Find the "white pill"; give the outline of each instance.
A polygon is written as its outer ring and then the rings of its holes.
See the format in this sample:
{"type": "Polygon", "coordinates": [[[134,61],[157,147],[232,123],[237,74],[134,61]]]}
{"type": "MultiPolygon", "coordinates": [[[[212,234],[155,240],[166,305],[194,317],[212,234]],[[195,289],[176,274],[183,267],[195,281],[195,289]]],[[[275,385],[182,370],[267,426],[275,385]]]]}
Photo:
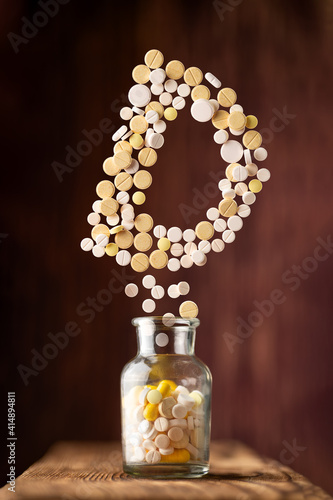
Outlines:
{"type": "Polygon", "coordinates": [[[123,124],[112,136],[112,141],[116,142],[127,132],[128,128],[124,125],[123,124]]]}
{"type": "Polygon", "coordinates": [[[243,149],[242,145],[238,142],[234,140],[229,140],[223,144],[221,148],[221,155],[222,159],[226,161],[228,163],[236,163],[242,158],[243,154],[243,149]]]}
{"type": "Polygon", "coordinates": [[[255,159],[259,161],[263,161],[267,158],[268,154],[267,150],[264,148],[263,147],[259,147],[254,151],[254,155],[255,159]]]}
{"type": "Polygon", "coordinates": [[[116,200],[117,200],[119,204],[124,204],[128,203],[130,198],[128,193],[124,191],[119,191],[116,196],[116,200]]]}
{"type": "Polygon", "coordinates": [[[170,79],[165,82],[164,87],[166,91],[172,93],[176,91],[178,86],[178,84],[175,80],[171,79],[170,79]]]}
{"type": "Polygon", "coordinates": [[[151,299],[147,299],[143,301],[142,305],[142,309],[147,313],[151,313],[155,310],[156,306],[155,302],[151,299]]]}
{"type": "Polygon", "coordinates": [[[150,124],[152,124],[159,120],[159,114],[156,112],[158,111],[150,110],[146,113],[145,117],[146,121],[150,124]]]}
{"type": "Polygon", "coordinates": [[[170,249],[170,253],[175,257],[180,257],[183,253],[183,246],[179,243],[175,243],[171,245],[170,249]]]}
{"type": "Polygon", "coordinates": [[[132,446],[138,446],[142,443],[143,439],[140,433],[136,432],[130,435],[132,436],[129,437],[129,441],[132,446]]]}
{"type": "Polygon", "coordinates": [[[134,218],[134,212],[132,210],[128,209],[122,212],[121,211],[121,216],[123,220],[128,221],[132,221],[134,218]]]}
{"type": "Polygon", "coordinates": [[[169,106],[171,104],[172,100],[172,96],[171,94],[167,92],[163,92],[159,97],[159,99],[160,103],[164,106],[169,106]]]}
{"type": "Polygon", "coordinates": [[[188,430],[193,430],[194,428],[194,417],[191,415],[189,415],[187,419],[188,426],[188,430]]]}
{"type": "Polygon", "coordinates": [[[155,429],[159,432],[163,432],[167,431],[169,427],[169,423],[167,418],[163,417],[158,417],[154,422],[155,429]]]}
{"type": "Polygon", "coordinates": [[[109,242],[109,237],[104,234],[98,234],[96,238],[96,242],[98,246],[105,247],[109,242]]]}
{"type": "Polygon", "coordinates": [[[154,132],[149,136],[148,141],[151,148],[158,149],[162,147],[164,143],[164,136],[158,133],[154,132]]]}
{"type": "Polygon", "coordinates": [[[220,214],[218,209],[213,207],[209,209],[208,209],[206,213],[207,218],[212,221],[214,221],[219,218],[219,216],[220,214]]]}
{"type": "Polygon", "coordinates": [[[231,106],[229,112],[232,113],[237,111],[238,112],[243,113],[244,111],[242,106],[238,104],[233,104],[235,105],[231,106]]]}
{"type": "Polygon", "coordinates": [[[154,299],[158,300],[163,298],[165,294],[165,291],[163,287],[159,285],[155,285],[151,290],[151,294],[154,299]]]}
{"type": "Polygon", "coordinates": [[[163,133],[166,129],[167,126],[166,125],[165,121],[161,120],[159,120],[155,122],[153,126],[155,132],[159,133],[163,133]]]}
{"type": "Polygon", "coordinates": [[[227,198],[231,199],[235,198],[236,194],[234,189],[230,188],[226,189],[225,188],[222,192],[222,195],[224,199],[228,199],[227,198]]]}
{"type": "Polygon", "coordinates": [[[217,130],[219,131],[215,132],[213,137],[215,142],[218,144],[224,144],[229,139],[229,135],[227,131],[225,130],[217,130]]]}
{"type": "Polygon", "coordinates": [[[214,109],[214,113],[216,113],[218,111],[219,107],[220,106],[218,101],[215,99],[209,99],[209,101],[213,107],[214,109]]]}
{"type": "Polygon", "coordinates": [[[195,399],[190,396],[190,395],[183,392],[181,392],[178,397],[177,401],[187,409],[187,411],[192,409],[195,404],[195,399]]]}
{"type": "Polygon", "coordinates": [[[143,412],[144,410],[144,405],[139,405],[141,406],[137,406],[133,412],[133,416],[135,421],[138,423],[139,423],[143,420],[144,420],[143,412]]]}
{"type": "Polygon", "coordinates": [[[224,247],[225,247],[225,243],[220,239],[214,239],[212,242],[211,247],[213,251],[218,253],[223,251],[224,247]]]}
{"type": "Polygon", "coordinates": [[[220,88],[222,84],[219,79],[212,74],[213,73],[207,72],[205,75],[205,77],[209,83],[210,83],[216,88],[220,88]]]}
{"type": "Polygon", "coordinates": [[[146,439],[153,439],[157,436],[158,432],[157,431],[153,426],[152,430],[147,433],[143,434],[143,438],[146,439]]]}
{"type": "Polygon", "coordinates": [[[168,431],[168,436],[170,440],[175,442],[180,441],[183,437],[184,433],[182,429],[179,427],[175,427],[177,426],[173,427],[168,431]]]}
{"type": "MultiPolygon", "coordinates": [[[[143,441],[142,445],[145,449],[149,451],[153,450],[153,452],[157,448],[154,442],[150,439],[147,439],[143,441]]],[[[147,452],[146,459],[147,461],[148,454],[147,452]]]]}
{"type": "Polygon", "coordinates": [[[207,262],[207,257],[208,256],[204,255],[204,260],[201,262],[195,262],[195,264],[199,267],[200,267],[204,266],[207,262]]]}
{"type": "Polygon", "coordinates": [[[165,347],[169,342],[169,338],[167,334],[162,332],[157,334],[155,339],[156,343],[159,347],[165,347]]]}
{"type": "Polygon", "coordinates": [[[199,99],[195,101],[194,101],[191,107],[191,114],[194,119],[200,122],[205,122],[210,121],[214,114],[214,109],[212,105],[208,100],[204,99],[199,99]]]}
{"type": "MultiPolygon", "coordinates": [[[[149,463],[153,464],[158,463],[161,461],[161,455],[159,451],[155,450],[149,450],[146,455],[145,458],[146,462],[149,463]]],[[[190,454],[192,453],[190,452],[192,451],[188,450],[190,454]]],[[[194,456],[193,452],[192,455],[193,456],[194,456]]]]}
{"type": "Polygon", "coordinates": [[[177,110],[180,110],[184,108],[186,104],[186,102],[184,98],[180,96],[178,96],[174,98],[172,102],[173,107],[177,110]]]}
{"type": "Polygon", "coordinates": [[[169,327],[173,326],[176,320],[175,316],[171,313],[165,313],[162,318],[162,321],[165,326],[169,327]]]}
{"type": "Polygon", "coordinates": [[[138,286],[135,284],[133,283],[129,283],[131,284],[126,285],[125,290],[125,294],[129,297],[135,297],[138,293],[138,286]]]}
{"type": "Polygon", "coordinates": [[[176,227],[171,227],[167,232],[167,237],[172,243],[176,243],[180,241],[182,238],[182,232],[180,228],[176,227]]]}
{"type": "Polygon", "coordinates": [[[114,214],[110,216],[107,216],[107,222],[110,226],[114,226],[119,224],[119,221],[120,219],[118,214],[114,214]]]}
{"type": "Polygon", "coordinates": [[[249,149],[245,149],[244,152],[244,158],[245,164],[251,164],[252,162],[251,153],[249,149]]]}
{"type": "Polygon", "coordinates": [[[181,266],[184,268],[191,268],[193,264],[193,260],[192,260],[191,256],[187,255],[183,255],[180,260],[181,266]]]}
{"type": "Polygon", "coordinates": [[[120,207],[120,212],[122,213],[127,210],[131,210],[134,214],[134,209],[133,205],[129,204],[125,204],[120,207]]]}
{"type": "Polygon", "coordinates": [[[172,298],[178,298],[180,294],[179,289],[178,291],[178,286],[175,284],[173,284],[168,287],[168,295],[172,298]]]}
{"type": "Polygon", "coordinates": [[[164,87],[163,84],[152,84],[150,88],[152,94],[155,95],[159,95],[164,91],[164,87]]]}
{"type": "Polygon", "coordinates": [[[192,255],[194,251],[198,250],[197,249],[197,245],[193,242],[189,242],[185,244],[184,249],[184,250],[187,255],[192,255]]]}
{"type": "Polygon", "coordinates": [[[95,225],[99,224],[101,218],[99,214],[95,212],[91,212],[87,217],[87,220],[89,224],[94,226],[95,225]]]}
{"type": "Polygon", "coordinates": [[[165,71],[163,69],[159,68],[154,70],[150,73],[150,79],[151,83],[156,84],[161,84],[165,81],[166,75],[165,71]]]}
{"type": "Polygon", "coordinates": [[[165,449],[161,448],[159,450],[160,454],[165,456],[168,455],[172,455],[170,454],[174,453],[174,447],[170,446],[170,447],[165,449]]]}
{"type": "Polygon", "coordinates": [[[179,282],[177,286],[178,286],[179,295],[184,296],[188,294],[190,290],[190,286],[188,282],[184,281],[180,281],[182,282],[179,282]]]}
{"type": "Polygon", "coordinates": [[[87,251],[91,251],[94,246],[94,243],[92,239],[90,238],[83,238],[80,244],[82,250],[87,251]]]}
{"type": "Polygon", "coordinates": [[[145,135],[145,145],[146,147],[150,147],[149,139],[150,137],[154,132],[153,128],[148,128],[145,135]]]}
{"type": "Polygon", "coordinates": [[[245,167],[240,165],[236,165],[233,169],[232,171],[232,175],[234,179],[238,182],[239,181],[244,181],[246,180],[248,176],[248,172],[246,168],[245,167]]]}
{"type": "Polygon", "coordinates": [[[256,196],[253,192],[249,191],[242,195],[242,199],[243,203],[247,205],[251,205],[255,202],[256,198],[256,196]]]}
{"type": "MultiPolygon", "coordinates": [[[[187,408],[182,404],[177,404],[173,406],[172,410],[172,414],[175,419],[182,419],[186,416],[187,412],[187,408]]],[[[194,399],[193,402],[194,404],[194,399]]]]}
{"type": "Polygon", "coordinates": [[[257,174],[258,170],[258,168],[256,164],[252,163],[248,164],[245,167],[247,171],[249,176],[255,176],[257,174]]]}
{"type": "Polygon", "coordinates": [[[133,229],[135,224],[134,221],[135,220],[122,220],[122,224],[124,228],[125,229],[129,231],[133,229]]]}
{"type": "MultiPolygon", "coordinates": [[[[193,460],[197,460],[199,455],[199,451],[198,448],[194,447],[191,443],[188,443],[187,447],[186,445],[186,450],[189,451],[190,455],[193,460]]],[[[146,459],[147,461],[147,457],[146,455],[146,459]]],[[[194,428],[190,430],[192,430],[195,428],[193,427],[194,428]]]]}
{"type": "Polygon", "coordinates": [[[206,258],[205,254],[201,251],[200,250],[196,250],[191,256],[194,263],[199,264],[203,263],[204,262],[206,258]]]}
{"type": "Polygon", "coordinates": [[[222,234],[222,238],[225,243],[232,243],[235,239],[235,234],[232,230],[226,229],[222,234]]]}
{"type": "Polygon", "coordinates": [[[223,193],[223,190],[230,189],[232,184],[231,183],[229,180],[224,178],[219,181],[218,187],[223,193]]]}
{"type": "Polygon", "coordinates": [[[137,84],[133,86],[132,86],[128,94],[128,98],[131,104],[136,107],[140,108],[145,106],[150,102],[151,98],[151,94],[150,89],[146,86],[141,84],[137,84]]]}
{"type": "Polygon", "coordinates": [[[155,237],[159,239],[166,236],[167,231],[165,227],[162,225],[158,225],[154,227],[153,233],[155,237]]]}
{"type": "Polygon", "coordinates": [[[156,284],[156,279],[151,275],[145,275],[142,280],[142,285],[143,283],[144,288],[148,289],[152,289],[156,284]]]}
{"type": "Polygon", "coordinates": [[[178,94],[182,97],[186,97],[187,96],[191,93],[191,89],[190,86],[184,83],[179,85],[177,90],[178,94]]]}
{"type": "Polygon", "coordinates": [[[229,129],[230,133],[236,136],[238,136],[242,135],[245,131],[245,126],[244,128],[240,130],[236,130],[229,127],[229,129]]]}
{"type": "Polygon", "coordinates": [[[126,266],[130,264],[131,258],[131,253],[126,250],[120,250],[116,255],[116,261],[119,265],[124,266],[126,266]]]}
{"type": "Polygon", "coordinates": [[[164,434],[159,434],[155,439],[155,443],[158,448],[160,448],[164,449],[168,448],[170,444],[170,440],[168,436],[164,434]]]}
{"type": "Polygon", "coordinates": [[[105,252],[105,248],[102,246],[96,245],[92,248],[92,252],[95,257],[99,258],[103,256],[104,256],[105,252]]]}
{"type": "Polygon", "coordinates": [[[189,242],[191,242],[195,240],[196,236],[195,231],[191,229],[186,229],[183,233],[183,237],[184,241],[189,242]]]}
{"type": "Polygon", "coordinates": [[[176,258],[172,258],[170,259],[169,260],[167,266],[170,271],[175,272],[179,270],[180,268],[180,261],[176,258]]]}
{"type": "Polygon", "coordinates": [[[261,182],[265,182],[269,180],[271,176],[270,172],[268,169],[264,168],[257,170],[257,177],[261,182]]]}
{"type": "Polygon", "coordinates": [[[237,212],[240,217],[245,218],[249,216],[251,212],[251,208],[247,205],[243,204],[239,206],[237,212]]]}
{"type": "Polygon", "coordinates": [[[235,192],[238,196],[242,196],[244,193],[248,191],[248,185],[242,182],[238,182],[234,187],[235,192]]]}
{"type": "Polygon", "coordinates": [[[96,200],[92,205],[92,207],[93,211],[97,213],[101,213],[101,201],[103,200],[96,200]]]}
{"type": "Polygon", "coordinates": [[[144,115],[144,111],[141,109],[135,106],[132,107],[133,112],[139,115],[144,115]]]}
{"type": "Polygon", "coordinates": [[[204,253],[206,254],[210,252],[211,248],[211,244],[210,242],[206,240],[203,240],[199,242],[198,249],[204,253]]]}
{"type": "Polygon", "coordinates": [[[142,434],[145,434],[151,431],[153,427],[153,425],[150,421],[144,420],[142,420],[139,425],[138,427],[138,431],[142,434]]]}
{"type": "Polygon", "coordinates": [[[228,228],[232,230],[233,231],[239,231],[243,226],[243,220],[238,215],[234,215],[234,216],[229,217],[227,223],[228,228]]]}
{"type": "Polygon", "coordinates": [[[220,218],[215,221],[214,222],[213,227],[214,225],[214,230],[218,232],[221,232],[225,230],[227,226],[226,221],[223,219],[220,218]]]}
{"type": "MultiPolygon", "coordinates": [[[[188,427],[186,419],[180,418],[169,419],[169,427],[179,427],[183,429],[185,429],[188,427]]],[[[177,389],[176,390],[177,392],[177,389]]]]}
{"type": "Polygon", "coordinates": [[[146,454],[146,452],[144,448],[140,446],[141,447],[135,447],[134,450],[134,454],[136,459],[140,461],[144,461],[146,454]]]}
{"type": "Polygon", "coordinates": [[[127,107],[123,107],[120,111],[120,117],[124,120],[130,120],[133,116],[133,112],[131,108],[127,107]]]}
{"type": "Polygon", "coordinates": [[[132,158],[130,166],[125,169],[124,169],[126,173],[132,174],[136,173],[139,169],[139,165],[138,161],[134,158],[132,158]]]}

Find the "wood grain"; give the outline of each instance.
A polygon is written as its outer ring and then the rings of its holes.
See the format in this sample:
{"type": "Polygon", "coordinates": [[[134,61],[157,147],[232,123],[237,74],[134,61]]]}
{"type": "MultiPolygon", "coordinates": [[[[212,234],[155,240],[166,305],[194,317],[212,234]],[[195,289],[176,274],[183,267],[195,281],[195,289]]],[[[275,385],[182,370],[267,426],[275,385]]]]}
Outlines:
{"type": "MultiPolygon", "coordinates": [[[[122,472],[122,458],[120,444],[116,442],[60,442],[55,444],[44,457],[33,465],[17,479],[17,499],[22,500],[58,500],[71,499],[84,500],[88,498],[108,500],[131,498],[136,500],[157,499],[184,499],[194,500],[198,499],[253,500],[258,499],[273,500],[288,499],[292,500],[311,499],[333,499],[321,489],[311,484],[306,478],[274,460],[261,457],[252,450],[239,442],[231,441],[212,442],[211,451],[211,469],[209,474],[203,478],[191,480],[158,480],[133,478],[122,472]]],[[[7,493],[2,489],[0,499],[12,498],[12,493],[7,493]]]]}

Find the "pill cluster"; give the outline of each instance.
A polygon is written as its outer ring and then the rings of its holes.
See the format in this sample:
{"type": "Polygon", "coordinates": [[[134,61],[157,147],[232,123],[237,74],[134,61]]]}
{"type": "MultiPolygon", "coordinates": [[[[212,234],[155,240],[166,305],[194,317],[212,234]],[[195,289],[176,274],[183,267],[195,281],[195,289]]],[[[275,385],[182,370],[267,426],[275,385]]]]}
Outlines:
{"type": "Polygon", "coordinates": [[[125,412],[125,432],[123,436],[126,461],[130,463],[144,463],[148,464],[169,463],[183,463],[200,460],[203,453],[205,444],[204,421],[204,396],[199,390],[194,390],[190,393],[186,387],[178,385],[173,380],[162,380],[156,385],[136,386],[132,388],[124,398],[123,405],[125,412]]]}
{"type": "MultiPolygon", "coordinates": [[[[93,211],[88,216],[88,223],[92,225],[91,236],[81,240],[81,249],[91,251],[95,257],[113,256],[119,266],[130,266],[138,273],[145,273],[150,267],[157,270],[167,267],[172,272],[195,265],[202,266],[206,264],[209,251],[222,252],[226,244],[233,242],[243,225],[243,219],[250,215],[251,207],[266,181],[271,177],[267,168],[259,168],[254,161],[261,162],[267,158],[267,150],[261,146],[262,136],[256,129],[259,120],[253,115],[245,115],[243,107],[237,103],[237,93],[229,87],[222,88],[220,80],[210,73],[205,74],[197,67],[185,68],[181,61],[171,60],[163,70],[164,57],[160,51],[153,49],[145,54],[144,62],[133,69],[132,76],[135,83],[129,90],[128,97],[131,106],[121,108],[120,117],[129,124],[123,125],[113,134],[112,139],[115,143],[113,154],[103,162],[104,173],[113,179],[100,181],[95,189],[99,198],[92,206],[93,211]],[[191,115],[197,122],[210,122],[215,129],[214,140],[220,147],[220,155],[227,165],[224,177],[217,183],[222,197],[217,207],[210,207],[206,213],[206,219],[198,223],[195,228],[182,230],[178,227],[167,228],[162,225],[155,225],[150,215],[135,208],[144,204],[146,199],[144,191],[152,185],[152,175],[149,170],[157,161],[157,151],[164,145],[164,135],[168,121],[173,121],[186,104],[185,98],[191,96],[191,115]],[[213,90],[219,89],[215,98],[211,98],[211,90],[202,83],[204,76],[213,90]],[[105,224],[101,220],[102,215],[106,218],[105,224]]],[[[154,312],[156,305],[155,300],[162,298],[165,292],[160,285],[152,287],[152,298],[143,301],[142,308],[146,313],[154,312]]],[[[198,313],[198,306],[190,300],[180,304],[179,313],[182,317],[195,317],[198,313]]],[[[168,289],[168,295],[174,299],[184,295],[176,290],[178,285],[172,284],[168,289]]],[[[133,297],[138,293],[138,286],[132,283],[124,290],[128,296],[133,297]]]]}

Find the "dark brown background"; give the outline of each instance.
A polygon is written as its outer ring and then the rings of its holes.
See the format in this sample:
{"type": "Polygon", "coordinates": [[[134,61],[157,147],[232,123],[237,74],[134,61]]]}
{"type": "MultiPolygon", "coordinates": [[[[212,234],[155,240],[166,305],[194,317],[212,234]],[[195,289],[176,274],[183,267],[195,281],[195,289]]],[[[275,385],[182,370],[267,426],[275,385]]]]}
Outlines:
{"type": "MultiPolygon", "coordinates": [[[[51,167],[53,161],[65,162],[65,146],[75,147],[83,138],[82,129],[93,130],[105,116],[119,127],[119,114],[110,110],[111,103],[130,88],[132,68],[141,61],[149,48],[160,48],[166,60],[177,59],[218,75],[224,86],[234,87],[246,112],[256,114],[266,135],[272,179],[264,188],[235,243],[219,255],[210,255],[207,266],[179,273],[176,279],[189,279],[192,288],[191,297],[199,303],[201,324],[197,338],[197,353],[210,367],[214,376],[212,438],[235,438],[245,441],[263,453],[279,459],[287,441],[305,447],[290,465],[327,489],[333,492],[332,465],[333,455],[332,284],[333,256],[318,264],[318,269],[299,281],[298,290],[281,281],[284,273],[313,255],[318,236],[326,240],[332,229],[332,82],[333,0],[292,1],[288,0],[225,0],[226,10],[217,12],[212,1],[187,1],[88,2],[72,0],[59,8],[59,13],[15,54],[7,37],[8,32],[22,33],[22,15],[31,20],[40,8],[36,2],[1,2],[1,123],[2,203],[0,232],[9,236],[1,238],[0,249],[3,267],[2,336],[4,341],[2,369],[6,390],[16,390],[18,427],[18,473],[41,455],[57,439],[118,439],[120,434],[119,409],[119,377],[122,366],[135,353],[136,339],[129,320],[140,312],[140,304],[118,293],[89,325],[75,312],[79,304],[105,287],[111,277],[112,263],[107,257],[98,261],[80,250],[79,241],[90,232],[85,218],[94,199],[95,184],[104,177],[100,166],[113,149],[109,134],[60,184],[51,167]],[[17,364],[30,366],[33,348],[40,351],[48,341],[48,333],[62,331],[68,321],[77,321],[82,332],[37,376],[30,376],[27,388],[17,374],[17,364]],[[225,333],[236,334],[238,315],[245,320],[255,309],[254,300],[263,301],[278,287],[287,299],[241,344],[236,344],[232,354],[225,341],[225,333]],[[295,117],[277,131],[274,109],[282,112],[284,108],[295,117]]],[[[193,204],[193,188],[203,191],[210,171],[221,171],[222,161],[212,138],[213,128],[190,120],[188,108],[166,132],[166,144],[154,169],[154,183],[145,209],[153,213],[156,222],[187,227],[180,213],[178,203],[193,204]]],[[[160,278],[167,286],[175,276],[164,273],[160,278]]],[[[200,215],[191,217],[192,228],[200,219],[200,215]]],[[[163,313],[173,305],[166,300],[163,313]]]]}

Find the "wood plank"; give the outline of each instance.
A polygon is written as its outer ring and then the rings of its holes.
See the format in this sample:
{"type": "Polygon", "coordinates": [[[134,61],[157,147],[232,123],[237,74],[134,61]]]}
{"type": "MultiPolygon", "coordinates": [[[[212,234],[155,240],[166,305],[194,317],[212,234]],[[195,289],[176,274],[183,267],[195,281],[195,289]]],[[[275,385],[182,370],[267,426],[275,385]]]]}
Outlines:
{"type": "MultiPolygon", "coordinates": [[[[325,499],[333,499],[320,488],[313,485],[306,478],[274,460],[261,457],[243,444],[233,441],[212,442],[211,449],[211,472],[201,479],[181,480],[160,480],[132,478],[122,471],[122,461],[121,448],[119,442],[60,442],[51,447],[47,454],[28,469],[16,481],[16,498],[20,500],[59,500],[70,499],[85,500],[89,498],[106,500],[111,499],[125,499],[129,498],[139,500],[148,498],[205,500],[211,499],[246,500],[263,499],[268,500],[293,499],[298,500],[325,499]]],[[[13,498],[6,488],[1,489],[0,499],[13,498]]]]}

